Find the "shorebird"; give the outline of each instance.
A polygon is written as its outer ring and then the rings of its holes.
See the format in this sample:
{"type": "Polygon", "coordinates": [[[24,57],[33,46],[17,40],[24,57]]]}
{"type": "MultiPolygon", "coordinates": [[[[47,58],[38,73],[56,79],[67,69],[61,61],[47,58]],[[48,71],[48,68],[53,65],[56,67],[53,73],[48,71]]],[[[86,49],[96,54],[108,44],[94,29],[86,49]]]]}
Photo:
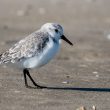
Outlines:
{"type": "Polygon", "coordinates": [[[38,85],[33,79],[30,74],[29,71],[31,69],[36,67],[37,68],[41,67],[48,63],[55,55],[58,51],[60,46],[60,39],[62,39],[64,40],[71,45],[73,45],[64,35],[63,28],[60,24],[56,23],[46,23],[38,30],[34,32],[28,36],[18,42],[14,45],[8,50],[4,52],[0,55],[0,64],[8,63],[10,62],[18,65],[22,68],[24,76],[25,86],[28,87],[29,87],[27,80],[27,76],[28,76],[34,85],[35,87],[40,88],[46,88],[46,87],[38,85]]]}

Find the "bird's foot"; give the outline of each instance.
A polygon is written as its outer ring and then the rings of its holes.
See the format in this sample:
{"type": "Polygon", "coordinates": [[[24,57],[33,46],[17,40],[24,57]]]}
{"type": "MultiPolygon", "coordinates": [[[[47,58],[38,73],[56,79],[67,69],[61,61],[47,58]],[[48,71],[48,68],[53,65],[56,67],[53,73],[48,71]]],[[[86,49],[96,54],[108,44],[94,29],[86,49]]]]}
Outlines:
{"type": "Polygon", "coordinates": [[[36,89],[43,89],[48,87],[37,85],[34,86],[38,88],[36,89]]]}

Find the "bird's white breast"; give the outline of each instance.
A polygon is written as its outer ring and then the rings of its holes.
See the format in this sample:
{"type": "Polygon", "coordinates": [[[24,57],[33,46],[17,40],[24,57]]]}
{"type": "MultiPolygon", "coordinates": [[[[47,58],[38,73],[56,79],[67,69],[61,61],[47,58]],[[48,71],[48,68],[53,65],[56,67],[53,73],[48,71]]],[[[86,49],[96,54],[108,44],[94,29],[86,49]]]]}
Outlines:
{"type": "Polygon", "coordinates": [[[48,63],[55,55],[59,49],[59,41],[58,43],[52,42],[54,41],[50,38],[49,37],[49,41],[47,45],[44,49],[45,50],[41,51],[41,53],[37,56],[35,56],[24,61],[23,63],[23,67],[25,68],[29,68],[40,67],[48,63]]]}

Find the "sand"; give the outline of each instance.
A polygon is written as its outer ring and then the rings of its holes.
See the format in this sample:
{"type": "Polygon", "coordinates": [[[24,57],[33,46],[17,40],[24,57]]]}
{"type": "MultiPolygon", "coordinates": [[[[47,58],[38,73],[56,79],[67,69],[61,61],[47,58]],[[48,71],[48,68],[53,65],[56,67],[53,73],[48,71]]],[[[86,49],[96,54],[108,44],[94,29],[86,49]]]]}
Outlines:
{"type": "MultiPolygon", "coordinates": [[[[37,82],[41,85],[52,87],[49,89],[36,89],[32,88],[30,89],[25,87],[23,77],[22,71],[10,65],[1,65],[0,68],[0,110],[76,110],[82,106],[83,106],[88,110],[92,110],[93,105],[99,110],[110,110],[110,48],[110,0],[7,0],[0,0],[0,51],[1,53],[7,49],[8,49],[15,43],[29,34],[33,32],[38,29],[43,24],[47,22],[57,22],[64,26],[65,34],[74,44],[73,48],[63,41],[60,51],[56,56],[50,63],[43,67],[39,69],[35,69],[30,71],[33,78],[37,82]]],[[[30,86],[33,86],[31,82],[28,80],[30,86]]]]}

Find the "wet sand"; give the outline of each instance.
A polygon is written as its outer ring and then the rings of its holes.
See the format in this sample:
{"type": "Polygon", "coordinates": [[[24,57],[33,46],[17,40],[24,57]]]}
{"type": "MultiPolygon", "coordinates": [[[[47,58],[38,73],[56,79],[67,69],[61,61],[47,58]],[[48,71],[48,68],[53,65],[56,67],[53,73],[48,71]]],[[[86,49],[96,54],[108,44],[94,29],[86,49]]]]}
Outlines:
{"type": "MultiPolygon", "coordinates": [[[[97,110],[110,110],[110,63],[110,16],[110,0],[68,0],[31,0],[32,1],[26,0],[0,0],[0,52],[2,52],[18,41],[39,28],[43,24],[47,22],[57,22],[64,26],[65,34],[74,44],[73,48],[66,43],[62,42],[61,50],[51,62],[47,65],[39,69],[31,70],[31,74],[35,81],[42,85],[47,86],[51,88],[41,90],[33,88],[29,89],[24,86],[24,82],[23,77],[22,70],[17,69],[16,67],[1,65],[0,68],[0,110],[75,110],[81,106],[85,106],[87,110],[92,110],[92,105],[96,106],[97,110]]],[[[32,83],[28,80],[30,85],[32,86],[32,83]]]]}

